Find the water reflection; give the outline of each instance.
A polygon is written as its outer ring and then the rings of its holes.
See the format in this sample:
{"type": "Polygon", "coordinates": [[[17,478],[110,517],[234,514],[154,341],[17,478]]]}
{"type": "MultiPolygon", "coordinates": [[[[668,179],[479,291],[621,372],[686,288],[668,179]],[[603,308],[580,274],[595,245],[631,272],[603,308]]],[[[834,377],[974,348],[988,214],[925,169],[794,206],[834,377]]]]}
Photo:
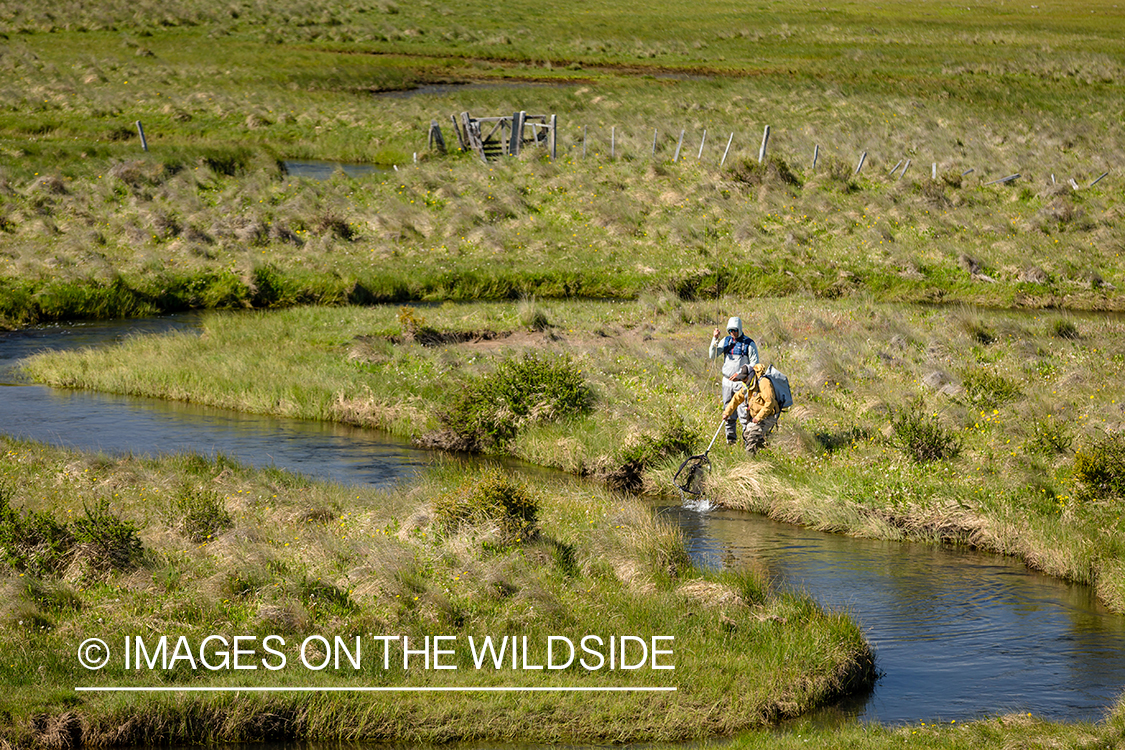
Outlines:
{"type": "Polygon", "coordinates": [[[1125,619],[1100,607],[1090,587],[1070,584],[1034,573],[1012,560],[966,550],[852,538],[815,532],[731,511],[693,512],[673,505],[659,511],[682,526],[694,558],[702,564],[717,568],[750,564],[764,567],[781,585],[807,592],[826,607],[847,611],[862,627],[876,650],[877,664],[883,673],[873,693],[861,702],[835,709],[864,720],[895,723],[917,720],[961,721],[1004,712],[1025,711],[1054,720],[1099,720],[1125,687],[1125,619]]]}
{"type": "Polygon", "coordinates": [[[384,433],[332,423],[268,417],[162,400],[53,389],[23,382],[13,367],[21,359],[37,351],[97,345],[140,333],[198,330],[199,316],[189,315],[142,321],[121,321],[46,327],[0,335],[0,381],[9,387],[0,387],[0,431],[7,435],[55,445],[116,454],[151,455],[193,452],[213,456],[220,453],[257,466],[274,466],[339,482],[388,487],[414,479],[433,462],[434,453],[414,448],[384,433]]]}
{"type": "Polygon", "coordinates": [[[359,177],[378,176],[392,172],[393,168],[381,167],[368,164],[353,164],[338,162],[311,160],[289,160],[282,162],[282,168],[287,176],[312,179],[322,181],[328,180],[339,171],[350,177],[359,177]]]}

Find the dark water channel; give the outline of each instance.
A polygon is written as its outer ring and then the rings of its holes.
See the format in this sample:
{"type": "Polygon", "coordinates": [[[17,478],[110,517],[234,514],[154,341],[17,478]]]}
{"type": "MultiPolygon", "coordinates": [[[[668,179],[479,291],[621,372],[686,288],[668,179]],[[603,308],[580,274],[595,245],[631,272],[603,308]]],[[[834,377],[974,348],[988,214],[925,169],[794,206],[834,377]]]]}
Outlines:
{"type": "Polygon", "coordinates": [[[287,175],[291,177],[298,177],[322,181],[328,180],[338,171],[352,178],[378,176],[393,173],[394,167],[383,167],[370,164],[355,164],[318,160],[289,160],[282,162],[282,167],[287,175]]]}
{"type": "MultiPolygon", "coordinates": [[[[964,721],[998,713],[1025,711],[1053,721],[1100,720],[1125,687],[1125,617],[1109,613],[1096,602],[1090,589],[1035,574],[1012,560],[963,550],[858,539],[809,531],[744,513],[664,505],[657,512],[682,527],[695,560],[709,567],[764,565],[781,584],[806,591],[827,607],[844,609],[861,624],[874,648],[882,676],[873,691],[824,712],[824,721],[856,718],[887,723],[964,721]]],[[[103,344],[131,334],[197,327],[197,318],[186,316],[155,320],[56,326],[0,335],[0,433],[54,444],[114,453],[221,453],[255,465],[270,465],[344,483],[389,486],[412,480],[433,461],[433,456],[374,431],[293,420],[284,420],[151,400],[56,390],[20,382],[12,365],[35,351],[103,344]]]]}

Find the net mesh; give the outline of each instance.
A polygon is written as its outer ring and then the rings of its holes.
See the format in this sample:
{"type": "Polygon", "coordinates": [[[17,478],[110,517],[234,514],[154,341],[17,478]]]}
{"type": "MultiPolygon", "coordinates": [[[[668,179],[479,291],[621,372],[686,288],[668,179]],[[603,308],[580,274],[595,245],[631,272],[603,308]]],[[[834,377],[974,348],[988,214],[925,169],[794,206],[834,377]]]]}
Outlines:
{"type": "Polygon", "coordinates": [[[704,493],[704,481],[709,462],[705,456],[694,456],[686,460],[679,469],[673,480],[676,487],[683,493],[698,497],[704,493]]]}

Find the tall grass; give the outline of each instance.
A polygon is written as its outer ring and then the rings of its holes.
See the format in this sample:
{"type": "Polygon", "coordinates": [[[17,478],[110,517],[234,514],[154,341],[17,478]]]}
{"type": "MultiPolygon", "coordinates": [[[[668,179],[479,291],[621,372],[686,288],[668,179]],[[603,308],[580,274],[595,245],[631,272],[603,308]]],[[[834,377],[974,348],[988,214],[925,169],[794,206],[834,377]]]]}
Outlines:
{"type": "Polygon", "coordinates": [[[0,668],[8,693],[1,699],[4,741],[21,746],[51,744],[60,732],[86,744],[197,743],[289,738],[307,740],[477,740],[580,741],[673,740],[734,731],[806,709],[872,680],[871,655],[857,628],[842,615],[824,613],[807,599],[773,592],[765,578],[752,572],[704,574],[691,565],[678,532],[657,522],[643,505],[588,485],[560,482],[536,489],[499,469],[443,465],[408,491],[387,493],[320,484],[274,470],[253,470],[221,457],[109,458],[6,440],[0,458],[0,480],[11,487],[4,517],[46,518],[78,528],[74,507],[104,505],[138,532],[146,550],[137,567],[102,570],[9,569],[0,578],[7,596],[0,610],[6,659],[0,668]],[[459,638],[450,672],[403,667],[399,652],[384,670],[382,650],[367,642],[359,668],[210,671],[179,663],[174,669],[128,670],[119,658],[97,672],[86,671],[72,657],[81,641],[96,636],[118,645],[121,633],[201,640],[209,635],[281,636],[290,665],[298,662],[297,646],[309,635],[368,639],[372,634],[449,635],[459,638]],[[465,642],[468,637],[526,636],[540,660],[549,635],[580,639],[586,635],[671,635],[675,670],[604,671],[476,669],[465,642]],[[353,696],[293,694],[133,695],[74,693],[77,685],[288,686],[339,687],[356,686],[645,685],[654,683],[679,687],[676,693],[554,694],[550,696],[455,693],[440,702],[425,694],[353,696]],[[203,536],[181,533],[168,518],[221,504],[225,532],[203,536]],[[211,499],[186,501],[182,490],[203,480],[211,499]]]}
{"type": "Polygon", "coordinates": [[[182,399],[239,409],[384,427],[426,444],[465,447],[439,438],[459,391],[476,394],[468,403],[490,405],[487,414],[508,414],[518,428],[486,449],[602,480],[610,486],[666,493],[684,455],[701,452],[719,419],[718,374],[704,351],[712,329],[739,313],[765,360],[788,374],[796,403],[754,463],[720,447],[713,450],[708,492],[714,501],[826,529],[967,544],[1021,557],[1042,571],[1096,585],[1107,604],[1122,607],[1114,537],[1100,530],[1121,526],[1113,505],[1112,437],[1120,428],[1121,356],[1115,345],[1121,324],[1113,318],[1079,318],[1081,338],[1058,338],[1055,324],[1075,314],[1007,313],[960,307],[905,308],[868,302],[738,299],[686,302],[669,293],[633,302],[539,302],[552,327],[529,332],[517,304],[446,304],[412,308],[413,319],[424,319],[428,337],[407,338],[400,306],[338,309],[311,308],[250,315],[216,314],[204,318],[205,334],[131,339],[102,350],[42,355],[27,362],[34,377],[53,384],[182,399]],[[591,396],[588,413],[572,401],[550,413],[531,407],[549,397],[542,380],[517,378],[493,393],[498,373],[534,359],[533,375],[557,367],[591,396]],[[513,386],[520,403],[493,400],[513,386]]]}
{"type": "Polygon", "coordinates": [[[844,3],[778,16],[767,8],[747,10],[746,27],[732,28],[725,9],[706,3],[690,15],[661,3],[615,16],[606,8],[554,10],[517,32],[497,20],[508,14],[445,9],[439,13],[387,2],[362,13],[339,4],[316,10],[288,3],[238,11],[202,1],[140,16],[116,5],[39,10],[17,4],[1,15],[8,106],[0,109],[0,227],[4,240],[2,324],[11,327],[51,318],[132,314],[196,307],[281,306],[299,303],[633,296],[672,290],[687,299],[723,294],[853,296],[912,301],[955,300],[999,306],[1120,308],[1119,203],[1111,166],[1120,161],[1122,134],[1115,110],[1121,17],[1102,2],[1085,3],[1072,14],[989,4],[930,24],[904,4],[880,11],[877,39],[867,16],[844,3]],[[538,151],[488,167],[460,152],[441,159],[424,148],[427,125],[457,112],[506,113],[523,109],[559,113],[561,157],[549,165],[538,151]],[[351,179],[340,174],[325,184],[286,179],[276,163],[304,157],[402,166],[384,177],[351,179]],[[376,99],[370,91],[447,80],[552,81],[561,85],[468,87],[430,95],[376,99]],[[757,151],[764,124],[772,126],[768,163],[759,169],[757,151]],[[134,122],[143,119],[151,151],[139,151],[134,122]],[[1019,181],[985,186],[989,179],[1016,172],[1019,181]],[[908,157],[915,166],[903,176],[888,174],[908,157]],[[682,129],[681,160],[671,164],[682,129]],[[580,31],[602,22],[594,38],[580,31]]]}

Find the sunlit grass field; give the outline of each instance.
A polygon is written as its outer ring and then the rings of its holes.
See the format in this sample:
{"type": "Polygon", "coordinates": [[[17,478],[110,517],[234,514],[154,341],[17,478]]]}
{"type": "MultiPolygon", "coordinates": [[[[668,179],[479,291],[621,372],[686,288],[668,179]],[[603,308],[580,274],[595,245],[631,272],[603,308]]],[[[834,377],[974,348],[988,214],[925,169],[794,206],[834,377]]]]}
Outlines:
{"type": "MultiPolygon", "coordinates": [[[[1102,438],[1121,429],[1119,321],[1064,313],[995,313],[984,308],[1125,310],[1122,218],[1125,214],[1125,10],[1110,2],[1015,4],[999,2],[656,3],[428,2],[187,2],[0,3],[0,328],[60,319],[146,315],[176,310],[364,306],[333,311],[302,308],[261,318],[208,317],[209,339],[136,340],[109,352],[37,360],[36,376],[57,384],[203,401],[247,410],[358,422],[441,443],[445,405],[434,377],[488,378],[505,358],[531,350],[568,356],[597,394],[592,414],[573,421],[532,420],[498,450],[632,489],[666,489],[682,449],[711,435],[716,375],[700,357],[711,326],[741,313],[766,353],[793,376],[800,400],[770,448],[750,465],[737,453],[717,453],[712,492],[720,501],[836,532],[973,544],[1013,555],[1057,576],[1093,584],[1110,607],[1125,607],[1119,501],[1085,485],[1079,455],[1113,455],[1102,438]],[[541,148],[489,165],[457,149],[449,115],[506,115],[519,110],[559,115],[559,158],[550,162],[541,148]],[[384,173],[319,182],[286,174],[284,162],[303,158],[378,165],[384,173]],[[421,346],[423,323],[441,332],[486,330],[516,335],[509,344],[421,346]],[[920,462],[911,457],[911,429],[958,449],[920,462]],[[442,126],[449,155],[427,148],[431,120],[442,126]],[[208,360],[206,379],[180,366],[208,360]],[[770,126],[769,151],[758,163],[764,128],[770,126]]],[[[10,444],[6,472],[22,486],[79,487],[84,467],[132,492],[125,512],[152,553],[139,572],[85,589],[77,577],[29,588],[12,573],[4,616],[15,649],[22,616],[47,622],[36,647],[56,649],[101,609],[144,627],[149,599],[191,599],[202,620],[266,627],[265,610],[298,630],[329,617],[362,624],[377,616],[354,598],[340,566],[360,553],[335,527],[385,529],[388,500],[299,487],[288,505],[260,507],[237,491],[293,481],[240,473],[217,487],[240,514],[219,557],[212,546],[190,549],[170,506],[144,510],[136,492],[158,473],[165,505],[202,469],[152,468],[10,444]],[[316,514],[314,557],[298,559],[274,544],[306,510],[316,514]],[[311,578],[329,572],[338,611],[313,612],[311,578]],[[245,598],[231,569],[260,574],[245,598]],[[267,539],[237,536],[244,523],[267,529],[267,539]],[[46,472],[33,481],[21,456],[46,472]]],[[[1058,727],[1015,716],[962,728],[849,728],[743,737],[744,746],[1112,746],[1122,740],[1120,710],[1101,726],[1058,727]]],[[[477,555],[395,538],[396,551],[413,550],[421,572],[388,573],[386,587],[423,586],[437,617],[453,612],[434,575],[477,555]]],[[[211,705],[209,739],[255,738],[263,716],[304,709],[264,702],[241,714],[211,705]]],[[[54,710],[72,697],[62,664],[52,664],[47,686],[25,686],[38,705],[54,710]]],[[[154,728],[170,739],[200,716],[173,702],[158,707],[154,728]]],[[[74,733],[74,715],[56,712],[56,721],[17,738],[58,744],[74,733]]],[[[625,721],[586,729],[601,740],[671,737],[625,721]]],[[[735,728],[721,712],[700,715],[691,734],[735,728]]],[[[124,702],[87,729],[109,733],[133,709],[124,702]]],[[[325,703],[309,725],[329,738],[336,707],[325,703]]],[[[660,602],[683,595],[659,578],[660,602]]],[[[417,506],[446,489],[416,489],[417,506]]],[[[436,740],[449,716],[428,716],[436,740]]],[[[20,496],[15,505],[62,512],[20,496]]],[[[511,550],[513,575],[530,575],[511,550]]]]}
{"type": "Polygon", "coordinates": [[[825,613],[807,597],[773,590],[761,570],[704,573],[691,565],[679,530],[655,520],[646,505],[591,484],[560,482],[532,486],[501,469],[447,462],[414,486],[381,491],[324,484],[274,469],[253,470],[225,457],[174,456],[153,460],[74,453],[4,438],[0,456],[0,534],[6,571],[1,575],[0,638],[3,648],[0,736],[8,747],[56,747],[79,736],[86,746],[180,744],[275,740],[620,742],[689,739],[763,726],[869,683],[874,676],[870,651],[857,626],[841,613],[825,613]],[[531,644],[519,659],[477,656],[467,641],[488,638],[531,644]],[[101,637],[112,655],[102,669],[83,667],[80,644],[101,637]],[[425,692],[416,689],[524,687],[573,689],[568,692],[425,692]],[[154,687],[245,691],[98,693],[75,688],[154,687]],[[578,654],[569,662],[561,642],[549,662],[545,648],[550,638],[569,638],[578,654]],[[610,667],[609,638],[638,638],[610,667]],[[125,638],[143,639],[145,650],[125,659],[125,638]],[[356,688],[402,688],[403,692],[331,693],[356,688]],[[639,659],[641,640],[666,653],[639,659]],[[438,635],[444,652],[422,654],[438,635]],[[380,636],[395,639],[385,655],[380,636]],[[580,692],[605,687],[638,691],[580,692]],[[406,658],[402,635],[416,653],[406,658]]]}
{"type": "Polygon", "coordinates": [[[734,13],[726,6],[573,7],[400,5],[388,2],[368,5],[266,6],[161,5],[148,15],[111,2],[40,10],[11,3],[0,16],[5,81],[0,119],[0,316],[7,327],[53,318],[120,316],[189,308],[437,299],[511,299],[523,296],[629,297],[666,289],[688,298],[727,294],[835,297],[869,294],[883,300],[968,302],[996,306],[1121,309],[1122,122],[1122,17],[1111,4],[1040,6],[920,4],[784,7],[764,2],[734,13]],[[435,120],[456,152],[450,114],[507,114],[519,110],[558,114],[560,157],[549,164],[542,149],[527,149],[521,159],[485,166],[469,154],[436,155],[427,149],[427,130],[435,120]],[[277,163],[310,158],[381,164],[387,175],[318,183],[286,177],[277,163]],[[379,95],[420,83],[481,83],[410,96],[379,95]],[[772,130],[764,164],[757,162],[765,125],[772,130]],[[149,150],[142,152],[135,122],[144,126],[149,150]]]}

